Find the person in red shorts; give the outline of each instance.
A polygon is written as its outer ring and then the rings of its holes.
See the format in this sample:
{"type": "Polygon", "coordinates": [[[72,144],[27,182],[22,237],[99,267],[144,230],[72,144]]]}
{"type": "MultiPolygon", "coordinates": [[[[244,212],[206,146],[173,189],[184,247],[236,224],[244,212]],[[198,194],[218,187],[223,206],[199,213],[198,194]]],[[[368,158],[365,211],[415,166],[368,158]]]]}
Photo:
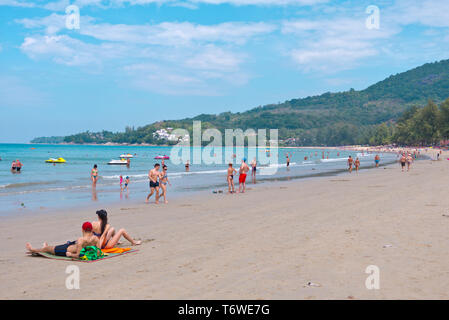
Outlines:
{"type": "Polygon", "coordinates": [[[246,180],[247,172],[249,171],[249,167],[246,163],[246,158],[243,158],[242,163],[239,169],[239,193],[243,193],[245,192],[246,184],[246,180]]]}

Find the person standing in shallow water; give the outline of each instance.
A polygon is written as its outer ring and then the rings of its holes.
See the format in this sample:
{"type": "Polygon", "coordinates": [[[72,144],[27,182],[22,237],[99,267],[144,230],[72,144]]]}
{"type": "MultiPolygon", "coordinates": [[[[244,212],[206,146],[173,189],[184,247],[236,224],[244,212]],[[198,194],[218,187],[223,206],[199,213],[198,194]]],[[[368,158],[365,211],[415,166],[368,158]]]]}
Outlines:
{"type": "Polygon", "coordinates": [[[92,171],[91,169],[91,174],[92,186],[95,187],[98,180],[98,171],[96,163],[93,167],[92,171]]]}
{"type": "Polygon", "coordinates": [[[376,153],[375,160],[375,166],[378,167],[379,167],[380,160],[380,156],[377,154],[376,153]]]}
{"type": "Polygon", "coordinates": [[[351,154],[348,158],[348,169],[350,173],[352,172],[353,162],[353,157],[352,159],[351,154]]]}
{"type": "Polygon", "coordinates": [[[256,178],[257,164],[257,160],[255,157],[251,163],[252,171],[251,173],[252,177],[254,183],[256,178]]]}

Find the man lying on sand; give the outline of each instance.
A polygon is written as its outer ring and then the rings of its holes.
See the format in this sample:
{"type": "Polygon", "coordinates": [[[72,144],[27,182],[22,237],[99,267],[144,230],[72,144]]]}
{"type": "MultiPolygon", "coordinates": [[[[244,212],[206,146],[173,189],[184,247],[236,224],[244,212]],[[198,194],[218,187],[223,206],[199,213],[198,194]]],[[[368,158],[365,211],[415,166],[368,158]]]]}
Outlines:
{"type": "Polygon", "coordinates": [[[41,249],[33,249],[30,243],[26,243],[26,247],[29,253],[37,253],[41,252],[53,254],[57,256],[65,256],[70,257],[79,258],[80,251],[85,247],[90,246],[95,246],[100,247],[99,239],[93,234],[92,229],[92,224],[89,222],[85,222],[82,226],[82,230],[83,236],[75,241],[69,241],[65,244],[56,246],[50,246],[45,242],[41,249]]]}

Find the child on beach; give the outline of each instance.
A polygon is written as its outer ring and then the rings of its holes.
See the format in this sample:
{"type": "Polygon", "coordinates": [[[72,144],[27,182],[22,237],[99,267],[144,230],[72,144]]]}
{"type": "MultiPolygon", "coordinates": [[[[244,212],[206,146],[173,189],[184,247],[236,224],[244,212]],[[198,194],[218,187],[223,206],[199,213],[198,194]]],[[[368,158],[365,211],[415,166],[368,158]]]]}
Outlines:
{"type": "Polygon", "coordinates": [[[125,179],[125,184],[123,190],[125,190],[123,191],[128,190],[129,181],[129,177],[127,175],[125,179]]]}
{"type": "Polygon", "coordinates": [[[123,178],[121,174],[119,178],[120,190],[123,191],[123,185],[122,187],[123,182],[123,178]]]}
{"type": "Polygon", "coordinates": [[[234,167],[233,169],[232,163],[229,163],[229,166],[227,170],[227,174],[228,190],[229,193],[235,193],[235,188],[233,179],[234,175],[234,173],[237,173],[237,171],[234,167]]]}

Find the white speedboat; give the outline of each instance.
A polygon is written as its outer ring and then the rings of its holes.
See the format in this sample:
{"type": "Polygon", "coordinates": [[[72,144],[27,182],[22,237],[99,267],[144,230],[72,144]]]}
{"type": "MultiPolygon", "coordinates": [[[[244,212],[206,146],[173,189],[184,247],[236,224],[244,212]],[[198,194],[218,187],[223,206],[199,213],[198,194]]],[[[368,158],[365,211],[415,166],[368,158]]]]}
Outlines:
{"type": "Polygon", "coordinates": [[[112,161],[108,162],[108,165],[126,165],[128,164],[128,160],[126,159],[121,159],[119,160],[110,160],[112,161]]]}

